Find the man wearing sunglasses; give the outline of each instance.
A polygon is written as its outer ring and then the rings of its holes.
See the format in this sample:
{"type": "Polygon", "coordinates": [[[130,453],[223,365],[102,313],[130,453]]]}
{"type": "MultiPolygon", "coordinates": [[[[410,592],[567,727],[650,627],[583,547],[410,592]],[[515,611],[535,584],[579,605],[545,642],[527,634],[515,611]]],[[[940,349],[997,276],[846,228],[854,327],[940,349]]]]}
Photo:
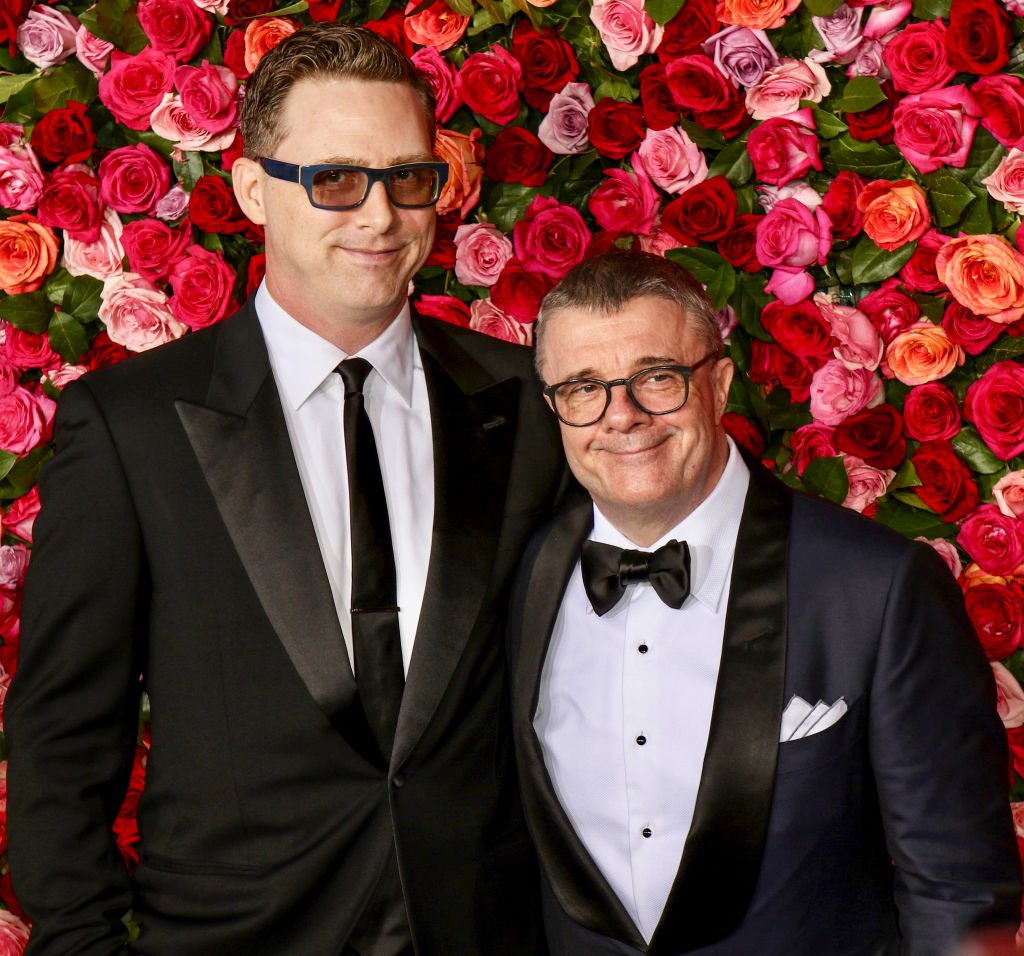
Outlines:
{"type": "Polygon", "coordinates": [[[681,268],[658,256],[614,251],[582,262],[543,300],[537,363],[573,472],[593,499],[566,510],[532,541],[513,594],[509,641],[512,664],[513,725],[527,820],[544,868],[544,917],[551,956],[676,956],[941,956],[975,921],[1019,919],[1019,866],[1008,805],[1006,748],[989,667],[966,618],[957,584],[935,553],[849,511],[789,491],[753,459],[743,459],[721,425],[733,374],[713,308],[701,286],[681,268]]]}
{"type": "Polygon", "coordinates": [[[243,211],[266,231],[267,274],[253,300],[225,322],[69,386],[61,403],[57,456],[46,474],[25,612],[18,681],[9,698],[11,865],[19,897],[35,922],[30,954],[133,953],[167,956],[534,956],[541,951],[536,861],[527,839],[514,778],[503,648],[498,633],[513,568],[531,532],[548,514],[564,468],[555,427],[537,390],[529,351],[409,314],[408,283],[428,255],[447,167],[433,158],[434,108],[429,85],[392,45],[368,30],[325,23],[293,35],[265,57],[246,86],[242,123],[246,152],[232,172],[243,211]],[[141,689],[150,695],[152,744],[139,811],[141,865],[129,878],[109,834],[131,763],[141,689]],[[124,919],[130,909],[140,935],[129,944],[124,919]]]}

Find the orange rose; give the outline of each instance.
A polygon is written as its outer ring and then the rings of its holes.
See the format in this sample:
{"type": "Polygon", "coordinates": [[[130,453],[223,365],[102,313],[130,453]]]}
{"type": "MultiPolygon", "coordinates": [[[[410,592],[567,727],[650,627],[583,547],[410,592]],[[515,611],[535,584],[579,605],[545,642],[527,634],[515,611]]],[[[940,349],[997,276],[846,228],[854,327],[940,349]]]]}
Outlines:
{"type": "Polygon", "coordinates": [[[54,270],[58,257],[58,240],[50,228],[39,223],[33,215],[22,213],[0,222],[0,289],[11,295],[38,290],[46,276],[54,270]]]}
{"type": "Polygon", "coordinates": [[[442,0],[437,0],[425,8],[414,13],[420,5],[419,0],[410,0],[405,10],[404,30],[407,38],[413,43],[419,46],[433,47],[439,51],[443,51],[453,46],[463,35],[469,23],[469,17],[459,15],[442,0]]]}
{"type": "Polygon", "coordinates": [[[281,17],[267,17],[253,20],[247,25],[244,37],[244,63],[247,70],[253,72],[263,56],[300,28],[300,24],[291,18],[281,17]]]}
{"type": "Polygon", "coordinates": [[[449,164],[449,177],[438,202],[437,211],[439,216],[455,210],[464,218],[480,198],[483,157],[483,149],[479,142],[482,133],[478,128],[468,135],[442,129],[438,131],[434,150],[436,158],[449,164]]]}
{"type": "Polygon", "coordinates": [[[960,577],[960,583],[963,590],[982,584],[997,584],[1004,585],[1010,583],[1010,578],[1002,576],[993,575],[983,570],[975,563],[971,561],[964,570],[960,577]]]}
{"type": "Polygon", "coordinates": [[[894,250],[921,237],[929,228],[930,220],[925,193],[917,184],[909,180],[893,182],[878,180],[868,183],[857,199],[857,207],[864,215],[863,230],[881,249],[894,250]]]}
{"type": "Polygon", "coordinates": [[[723,23],[734,24],[752,29],[767,29],[782,26],[785,21],[784,17],[798,7],[801,0],[718,0],[716,7],[716,18],[723,23]]]}
{"type": "Polygon", "coordinates": [[[1008,242],[994,235],[967,235],[952,239],[944,245],[936,255],[936,270],[939,280],[945,284],[958,302],[973,313],[986,316],[994,322],[1008,324],[1024,317],[1024,259],[1008,242]]]}
{"type": "Polygon", "coordinates": [[[943,378],[966,360],[963,349],[951,341],[943,328],[924,321],[901,332],[890,341],[885,357],[888,367],[897,379],[907,385],[915,386],[943,378]]]}

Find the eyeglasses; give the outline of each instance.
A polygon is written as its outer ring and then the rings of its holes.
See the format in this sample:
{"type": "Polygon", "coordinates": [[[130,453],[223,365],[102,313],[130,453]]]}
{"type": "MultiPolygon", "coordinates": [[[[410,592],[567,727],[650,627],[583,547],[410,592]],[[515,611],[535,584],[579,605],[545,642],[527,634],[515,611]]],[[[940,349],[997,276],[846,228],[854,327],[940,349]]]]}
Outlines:
{"type": "Polygon", "coordinates": [[[422,162],[403,164],[381,169],[343,164],[298,165],[263,157],[258,160],[268,176],[285,181],[299,183],[305,188],[311,205],[316,208],[328,210],[345,210],[357,208],[365,201],[375,182],[382,182],[392,205],[399,208],[423,208],[436,204],[449,173],[448,164],[441,162],[422,162]]]}
{"type": "Polygon", "coordinates": [[[608,381],[589,378],[577,378],[544,387],[543,391],[556,415],[564,424],[574,427],[586,427],[597,423],[605,414],[611,402],[613,387],[623,385],[633,405],[646,414],[663,415],[677,411],[685,405],[688,399],[691,375],[715,356],[713,352],[691,366],[672,365],[656,366],[640,370],[627,378],[608,381]]]}

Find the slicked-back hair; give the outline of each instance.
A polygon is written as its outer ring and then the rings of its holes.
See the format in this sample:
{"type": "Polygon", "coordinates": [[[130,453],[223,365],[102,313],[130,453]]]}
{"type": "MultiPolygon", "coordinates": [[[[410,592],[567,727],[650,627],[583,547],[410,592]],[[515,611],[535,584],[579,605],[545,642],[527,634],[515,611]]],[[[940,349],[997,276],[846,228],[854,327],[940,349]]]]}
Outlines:
{"type": "Polygon", "coordinates": [[[613,250],[583,260],[567,273],[543,299],[535,327],[535,360],[537,371],[541,374],[543,334],[546,324],[563,310],[584,310],[597,316],[620,313],[627,304],[637,298],[648,297],[674,302],[682,309],[689,327],[694,330],[708,353],[719,358],[725,353],[717,313],[702,285],[680,265],[658,255],[637,251],[613,250]]]}
{"type": "MultiPolygon", "coordinates": [[[[246,85],[240,122],[245,154],[248,158],[271,157],[287,131],[280,128],[280,117],[284,103],[293,86],[302,79],[350,79],[401,84],[411,88],[422,102],[432,140],[436,131],[435,98],[428,80],[393,43],[368,29],[344,24],[321,22],[301,29],[287,38],[263,57],[246,85]]],[[[317,123],[317,117],[309,116],[310,125],[317,123]]]]}

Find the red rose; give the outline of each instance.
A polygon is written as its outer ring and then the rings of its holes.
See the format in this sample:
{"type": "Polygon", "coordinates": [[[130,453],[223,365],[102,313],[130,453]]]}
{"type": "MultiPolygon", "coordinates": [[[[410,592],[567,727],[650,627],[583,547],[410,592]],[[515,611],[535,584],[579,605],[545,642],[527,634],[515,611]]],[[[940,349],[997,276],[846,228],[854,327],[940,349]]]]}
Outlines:
{"type": "Polygon", "coordinates": [[[899,97],[891,82],[882,80],[881,87],[886,97],[884,101],[868,109],[854,113],[845,113],[844,118],[849,128],[849,134],[853,139],[864,142],[876,141],[882,144],[891,144],[893,140],[893,116],[899,97]]]}
{"type": "Polygon", "coordinates": [[[215,175],[204,175],[198,179],[189,199],[189,216],[201,231],[215,233],[236,233],[244,231],[250,224],[239,206],[231,189],[223,179],[215,175]]]}
{"type": "Polygon", "coordinates": [[[736,219],[738,204],[734,189],[724,176],[714,176],[694,186],[670,202],[663,210],[662,227],[671,235],[686,245],[696,245],[702,241],[712,242],[721,238],[731,230],[736,219]]]}
{"type": "Polygon", "coordinates": [[[500,276],[491,290],[491,300],[498,309],[520,323],[531,323],[536,319],[541,301],[554,284],[554,280],[541,273],[526,270],[517,258],[511,257],[505,265],[500,276]]]}
{"type": "Polygon", "coordinates": [[[1012,359],[993,364],[978,380],[971,383],[967,391],[964,406],[965,417],[974,423],[983,440],[996,456],[1006,461],[1024,452],[1024,367],[1012,359]]]}
{"type": "Polygon", "coordinates": [[[814,369],[809,361],[794,355],[774,343],[769,343],[754,339],[752,343],[751,359],[748,376],[752,382],[770,387],[780,385],[786,389],[792,401],[798,403],[807,402],[814,369]]]}
{"type": "Polygon", "coordinates": [[[757,458],[762,454],[766,446],[765,439],[754,423],[747,418],[735,412],[725,412],[722,417],[722,426],[726,432],[736,443],[740,447],[746,450],[757,458]]]}
{"type": "Polygon", "coordinates": [[[274,6],[274,0],[229,0],[228,11],[224,19],[229,26],[245,26],[250,20],[264,15],[270,12],[274,6]]]}
{"type": "Polygon", "coordinates": [[[308,11],[310,16],[314,21],[321,22],[330,22],[336,20],[342,4],[342,0],[309,0],[308,11]]]}
{"type": "Polygon", "coordinates": [[[209,40],[214,20],[191,0],[139,0],[136,10],[139,22],[148,37],[154,49],[172,56],[177,62],[184,63],[191,59],[209,40]]]}
{"type": "Polygon", "coordinates": [[[191,242],[191,230],[187,227],[175,230],[162,221],[150,218],[143,218],[125,224],[121,239],[132,272],[155,284],[162,284],[167,278],[172,267],[185,257],[191,242]]]}
{"type": "Polygon", "coordinates": [[[715,14],[715,3],[711,0],[688,0],[665,26],[662,39],[655,53],[659,61],[667,63],[686,55],[703,53],[702,43],[722,28],[715,14]]]}
{"type": "Polygon", "coordinates": [[[902,93],[920,93],[944,87],[956,73],[949,61],[945,40],[947,28],[941,19],[912,23],[897,33],[883,48],[882,58],[892,75],[893,86],[902,93]]]}
{"type": "Polygon", "coordinates": [[[864,216],[857,206],[857,198],[864,190],[866,183],[857,173],[842,169],[836,176],[830,185],[823,199],[823,206],[832,224],[832,236],[835,241],[842,241],[852,239],[861,232],[864,216]]]}
{"type": "MultiPolygon", "coordinates": [[[[591,235],[581,215],[575,208],[550,197],[537,196],[532,200],[523,217],[513,228],[513,240],[516,259],[528,270],[542,273],[555,280],[559,279],[583,259],[590,241],[591,235]]],[[[496,301],[499,308],[508,311],[500,302],[496,301]]]]}
{"type": "Polygon", "coordinates": [[[949,17],[949,25],[945,38],[951,64],[957,70],[982,75],[988,75],[999,72],[1009,61],[1008,51],[1012,38],[1008,13],[992,0],[952,0],[949,17]]]}
{"type": "Polygon", "coordinates": [[[470,308],[462,301],[452,296],[423,294],[416,300],[415,310],[419,315],[441,320],[457,326],[468,328],[470,320],[470,308]]]}
{"type": "Polygon", "coordinates": [[[829,324],[816,304],[808,299],[791,306],[777,300],[770,301],[763,309],[760,316],[762,326],[783,349],[801,358],[824,358],[830,356],[834,347],[829,324]]]}
{"type": "Polygon", "coordinates": [[[529,106],[542,111],[547,111],[552,97],[568,83],[576,79],[580,68],[572,48],[554,29],[546,28],[538,31],[527,23],[521,21],[516,27],[512,37],[511,52],[522,68],[523,97],[529,106]]]}
{"type": "Polygon", "coordinates": [[[262,252],[251,255],[247,263],[246,270],[246,296],[251,297],[256,291],[266,274],[266,254],[262,252]]]}
{"type": "MultiPolygon", "coordinates": [[[[224,65],[228,67],[237,78],[241,80],[246,79],[252,74],[245,64],[245,32],[239,29],[230,32],[224,48],[223,59],[224,65]]],[[[235,140],[241,140],[240,134],[235,140]]]]}
{"type": "Polygon", "coordinates": [[[994,322],[988,317],[975,314],[956,301],[951,301],[944,311],[942,325],[950,341],[961,346],[969,355],[977,355],[983,352],[1007,327],[994,322]]]}
{"type": "Polygon", "coordinates": [[[679,107],[684,110],[694,112],[705,112],[722,109],[729,103],[733,89],[729,81],[706,54],[695,54],[675,59],[666,65],[666,80],[679,107]]]}
{"type": "Polygon", "coordinates": [[[899,275],[903,282],[911,291],[929,293],[937,292],[945,290],[945,286],[938,278],[935,265],[936,256],[939,249],[948,241],[948,237],[931,228],[918,242],[918,245],[910,259],[900,271],[899,275]]]}
{"type": "Polygon", "coordinates": [[[918,323],[921,315],[919,304],[900,290],[897,279],[891,278],[884,281],[881,286],[859,301],[857,306],[870,320],[877,330],[885,343],[889,343],[899,333],[918,323]]]}
{"type": "Polygon", "coordinates": [[[181,322],[195,330],[209,325],[225,317],[236,306],[231,297],[235,279],[234,270],[226,264],[219,252],[211,252],[198,245],[188,247],[187,255],[170,269],[169,280],[173,293],[168,304],[173,315],[181,322]]]}
{"type": "Polygon", "coordinates": [[[93,339],[88,350],[79,361],[91,370],[116,364],[126,359],[132,354],[123,346],[112,341],[106,331],[101,331],[93,339]]]}
{"type": "Polygon", "coordinates": [[[119,811],[111,828],[128,873],[133,873],[140,860],[138,848],[140,837],[137,822],[137,808],[145,783],[145,772],[148,755],[148,740],[137,745],[129,780],[129,784],[119,811]]]}
{"type": "Polygon", "coordinates": [[[588,114],[588,134],[591,144],[601,155],[614,160],[620,160],[639,147],[644,138],[644,129],[642,109],[635,104],[620,102],[608,97],[603,97],[588,114]]]}
{"type": "Polygon", "coordinates": [[[89,243],[99,239],[104,207],[100,194],[100,182],[82,167],[59,170],[51,177],[38,205],[38,221],[46,225],[64,229],[69,238],[89,243]]]}
{"type": "Polygon", "coordinates": [[[655,63],[642,68],[639,77],[640,93],[644,120],[648,128],[655,130],[667,129],[679,121],[680,111],[666,77],[665,64],[655,63]]]}
{"type": "Polygon", "coordinates": [[[51,110],[43,114],[33,130],[31,137],[31,144],[36,154],[49,163],[54,164],[84,162],[91,157],[95,143],[95,135],[91,121],[87,114],[85,105],[69,99],[65,108],[51,110]]]}
{"type": "Polygon", "coordinates": [[[1003,660],[1018,648],[1024,635],[1024,593],[1018,585],[984,582],[967,588],[964,595],[967,612],[989,660],[1003,660]]]}
{"type": "Polygon", "coordinates": [[[693,120],[706,129],[720,132],[726,139],[730,139],[740,134],[752,123],[752,119],[747,111],[743,94],[738,90],[730,86],[730,96],[727,102],[720,108],[706,111],[694,111],[693,120]]]}
{"type": "Polygon", "coordinates": [[[366,22],[363,26],[375,32],[389,40],[407,56],[411,57],[414,51],[414,46],[407,36],[404,29],[405,16],[401,9],[389,9],[380,19],[366,22]]]}
{"type": "Polygon", "coordinates": [[[456,260],[456,250],[454,239],[457,229],[462,223],[461,216],[457,212],[439,216],[436,221],[435,236],[433,245],[424,265],[438,266],[448,270],[454,269],[456,260]]]}
{"type": "Polygon", "coordinates": [[[896,469],[901,464],[906,452],[906,442],[902,435],[903,422],[899,411],[890,404],[884,403],[874,407],[864,409],[846,418],[835,428],[834,441],[839,450],[856,456],[872,467],[880,469],[896,469]]]}
{"type": "Polygon", "coordinates": [[[109,70],[99,79],[99,98],[118,122],[138,131],[149,130],[151,112],[161,103],[165,93],[172,91],[176,63],[172,57],[147,46],[138,55],[130,56],[115,49],[111,54],[109,70]]]}
{"type": "Polygon", "coordinates": [[[486,153],[486,173],[488,178],[497,182],[511,182],[529,186],[542,186],[546,181],[553,155],[550,149],[540,141],[534,133],[524,127],[509,127],[500,131],[486,153]]]}
{"type": "Polygon", "coordinates": [[[1020,148],[1024,143],[1024,80],[1012,74],[998,74],[982,78],[973,84],[972,91],[982,111],[981,123],[1003,146],[1020,148]]]}
{"type": "Polygon", "coordinates": [[[957,543],[982,570],[992,575],[1011,576],[1024,561],[1024,534],[1021,530],[1021,523],[1016,516],[1005,515],[995,504],[983,504],[964,520],[957,537],[957,543]]]}
{"type": "Polygon", "coordinates": [[[755,214],[742,214],[737,216],[730,231],[718,240],[717,245],[719,253],[729,264],[746,272],[758,272],[762,267],[756,255],[756,227],[762,217],[755,214]]]}
{"type": "Polygon", "coordinates": [[[34,369],[52,369],[60,366],[61,358],[53,349],[46,335],[29,332],[12,327],[8,327],[5,332],[5,340],[0,349],[0,353],[15,370],[34,369]]]}
{"type": "Polygon", "coordinates": [[[8,43],[9,53],[12,58],[17,55],[16,41],[17,37],[17,29],[26,18],[34,0],[7,0],[4,6],[3,14],[0,18],[0,44],[8,43]]]}
{"type": "Polygon", "coordinates": [[[520,82],[522,70],[519,62],[500,45],[494,44],[486,51],[469,54],[456,78],[456,90],[468,107],[476,114],[497,125],[507,125],[519,114],[520,104],[517,88],[520,82]]]}
{"type": "Polygon", "coordinates": [[[921,484],[912,489],[926,506],[932,509],[943,521],[954,523],[975,509],[979,502],[978,488],[969,471],[947,441],[924,441],[911,459],[921,484]]]}
{"type": "Polygon", "coordinates": [[[814,423],[801,426],[794,431],[789,443],[792,453],[792,464],[798,475],[802,475],[807,466],[814,460],[821,457],[837,457],[838,451],[833,440],[833,428],[820,423],[814,423]]]}
{"type": "Polygon", "coordinates": [[[905,433],[911,438],[920,441],[951,440],[961,429],[961,419],[956,397],[946,385],[938,382],[931,382],[912,388],[905,397],[903,413],[905,433]]]}

